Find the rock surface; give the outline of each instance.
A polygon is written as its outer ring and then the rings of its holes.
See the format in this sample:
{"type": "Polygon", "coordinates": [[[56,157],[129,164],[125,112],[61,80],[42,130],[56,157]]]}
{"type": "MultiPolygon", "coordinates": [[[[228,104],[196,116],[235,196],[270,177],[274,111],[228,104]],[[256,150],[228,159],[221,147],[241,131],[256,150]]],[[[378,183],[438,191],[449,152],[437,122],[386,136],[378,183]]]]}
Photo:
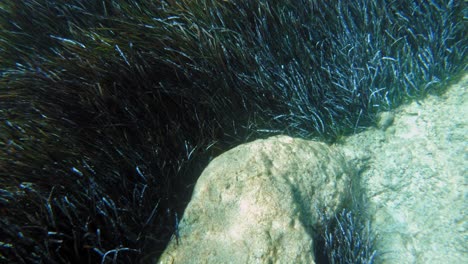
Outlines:
{"type": "Polygon", "coordinates": [[[380,114],[380,118],[375,127],[347,138],[341,143],[331,147],[321,143],[282,136],[257,141],[237,147],[223,154],[211,162],[198,181],[191,201],[180,224],[180,237],[172,241],[160,259],[158,263],[314,263],[313,248],[314,230],[322,225],[317,209],[331,216],[350,198],[350,180],[353,176],[353,190],[363,192],[351,194],[365,202],[365,212],[359,212],[370,220],[373,233],[377,234],[376,244],[377,256],[374,263],[466,263],[468,259],[467,174],[468,146],[467,135],[468,95],[468,74],[457,84],[452,86],[441,96],[430,96],[424,100],[403,106],[394,111],[380,114]]]}
{"type": "Polygon", "coordinates": [[[322,225],[317,209],[331,216],[340,208],[348,196],[352,171],[348,168],[341,155],[333,149],[322,143],[280,136],[263,140],[259,140],[239,146],[221,155],[212,161],[199,178],[192,197],[179,226],[179,237],[173,239],[161,257],[158,263],[314,263],[313,248],[313,230],[322,225]]]}
{"type": "Polygon", "coordinates": [[[378,234],[377,245],[378,257],[375,263],[468,263],[467,223],[467,164],[468,154],[467,131],[468,97],[466,91],[468,87],[468,75],[462,81],[448,89],[444,95],[437,97],[431,96],[420,102],[414,102],[396,110],[394,119],[387,114],[383,115],[381,123],[385,124],[348,138],[342,147],[349,162],[353,163],[361,171],[360,184],[369,207],[367,212],[374,232],[378,234]]]}

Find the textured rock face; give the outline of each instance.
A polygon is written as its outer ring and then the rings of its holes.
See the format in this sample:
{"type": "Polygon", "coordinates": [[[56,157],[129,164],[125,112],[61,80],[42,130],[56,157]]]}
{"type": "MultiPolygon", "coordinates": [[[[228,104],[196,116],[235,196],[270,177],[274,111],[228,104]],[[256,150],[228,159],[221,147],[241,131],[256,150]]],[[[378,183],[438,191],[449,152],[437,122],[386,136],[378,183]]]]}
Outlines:
{"type": "Polygon", "coordinates": [[[376,263],[464,263],[468,260],[466,238],[468,234],[466,197],[468,197],[466,168],[468,143],[466,136],[468,109],[468,75],[460,83],[450,88],[442,97],[429,97],[423,101],[406,105],[390,113],[382,113],[377,127],[347,138],[344,143],[331,148],[324,144],[281,136],[257,141],[234,148],[212,161],[199,179],[192,198],[180,225],[180,238],[172,241],[158,263],[313,263],[313,229],[324,224],[319,221],[317,209],[332,215],[349,196],[351,174],[358,170],[355,190],[363,191],[353,195],[364,198],[366,211],[361,213],[371,221],[372,231],[378,235],[375,247],[378,253],[376,263]],[[345,161],[339,153],[344,153],[345,161]]]}
{"type": "Polygon", "coordinates": [[[325,211],[329,215],[333,214],[347,198],[349,193],[351,171],[339,153],[322,143],[281,136],[257,141],[236,147],[213,160],[205,170],[197,182],[192,199],[187,208],[179,226],[179,239],[173,239],[157,263],[314,263],[313,248],[313,229],[321,224],[317,210],[325,211]]]}
{"type": "MultiPolygon", "coordinates": [[[[378,236],[376,248],[379,254],[376,263],[466,263],[468,259],[466,238],[468,237],[466,212],[468,191],[466,187],[467,179],[467,146],[468,86],[468,74],[458,85],[454,85],[441,97],[430,97],[421,102],[415,102],[396,110],[393,125],[382,126],[348,138],[342,149],[349,160],[361,167],[360,183],[369,206],[368,216],[372,223],[373,230],[378,236]]],[[[388,119],[387,114],[382,119],[388,119]]],[[[393,122],[382,121],[388,124],[393,122]]]]}

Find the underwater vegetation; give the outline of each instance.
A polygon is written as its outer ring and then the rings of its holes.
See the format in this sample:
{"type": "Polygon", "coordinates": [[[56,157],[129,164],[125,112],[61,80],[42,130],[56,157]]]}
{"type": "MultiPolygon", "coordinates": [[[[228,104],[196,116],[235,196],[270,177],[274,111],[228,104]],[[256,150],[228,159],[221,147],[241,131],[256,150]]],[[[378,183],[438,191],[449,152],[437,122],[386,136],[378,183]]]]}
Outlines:
{"type": "Polygon", "coordinates": [[[328,224],[321,231],[316,241],[315,254],[317,263],[344,264],[373,264],[377,255],[377,251],[373,248],[375,243],[376,235],[370,231],[370,223],[363,223],[363,216],[358,216],[348,209],[343,209],[341,212],[337,213],[333,219],[326,219],[328,224]]]}
{"type": "Polygon", "coordinates": [[[467,25],[465,1],[419,0],[404,1],[366,0],[349,1],[293,0],[217,0],[111,0],[95,1],[73,0],[11,0],[0,4],[0,260],[12,263],[128,263],[144,262],[159,255],[176,229],[177,214],[181,216],[197,177],[210,159],[230,147],[257,138],[280,134],[331,141],[342,135],[356,132],[371,124],[377,111],[391,109],[409,100],[419,99],[430,93],[443,92],[442,87],[453,76],[466,69],[467,25]]]}

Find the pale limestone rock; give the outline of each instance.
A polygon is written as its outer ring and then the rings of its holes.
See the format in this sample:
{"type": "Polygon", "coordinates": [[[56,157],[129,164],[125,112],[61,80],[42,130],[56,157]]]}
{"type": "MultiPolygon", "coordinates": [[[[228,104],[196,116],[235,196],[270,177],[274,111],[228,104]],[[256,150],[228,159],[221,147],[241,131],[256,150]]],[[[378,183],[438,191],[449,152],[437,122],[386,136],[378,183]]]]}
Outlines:
{"type": "Polygon", "coordinates": [[[322,143],[292,138],[285,136],[278,136],[241,145],[221,155],[212,161],[199,178],[192,197],[179,226],[179,238],[172,240],[158,262],[159,263],[314,263],[313,242],[314,229],[322,224],[317,210],[324,212],[330,216],[340,208],[349,194],[351,170],[347,167],[340,153],[322,143]]]}
{"type": "Polygon", "coordinates": [[[468,194],[467,185],[468,143],[467,139],[468,93],[468,74],[458,85],[454,85],[441,97],[431,96],[424,100],[406,105],[396,110],[393,122],[386,130],[372,128],[367,131],[348,138],[342,149],[348,161],[363,172],[358,177],[369,207],[367,214],[372,223],[373,231],[378,234],[376,249],[378,253],[377,263],[393,263],[397,264],[412,263],[468,263],[468,235],[467,200],[468,194]]]}
{"type": "Polygon", "coordinates": [[[466,241],[468,234],[467,202],[468,192],[466,187],[467,179],[468,143],[466,135],[468,108],[468,75],[459,84],[452,87],[442,97],[433,97],[401,107],[393,113],[380,115],[378,129],[371,128],[364,132],[350,137],[344,143],[331,148],[319,143],[286,137],[276,137],[240,146],[220,156],[209,165],[197,184],[193,198],[180,225],[179,243],[173,240],[161,258],[159,263],[313,263],[312,239],[314,227],[321,225],[316,209],[325,210],[330,216],[348,196],[349,174],[359,173],[354,190],[360,190],[364,194],[354,193],[355,197],[364,196],[366,212],[359,212],[371,220],[372,232],[378,234],[376,248],[378,255],[375,263],[465,263],[468,258],[468,247],[466,241]],[[352,169],[346,166],[339,152],[343,152],[352,169]]]}

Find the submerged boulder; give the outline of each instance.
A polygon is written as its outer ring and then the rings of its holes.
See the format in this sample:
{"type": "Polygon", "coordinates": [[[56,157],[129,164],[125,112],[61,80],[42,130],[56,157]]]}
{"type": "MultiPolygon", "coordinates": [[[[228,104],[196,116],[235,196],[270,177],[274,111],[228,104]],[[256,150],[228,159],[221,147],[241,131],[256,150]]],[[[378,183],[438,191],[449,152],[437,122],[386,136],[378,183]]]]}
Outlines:
{"type": "Polygon", "coordinates": [[[322,143],[283,136],[278,136],[241,145],[215,158],[204,171],[198,181],[191,200],[180,223],[178,231],[161,257],[158,263],[314,263],[313,245],[314,231],[325,223],[320,222],[323,215],[332,216],[338,211],[349,196],[351,171],[347,166],[339,152],[322,143]]]}

